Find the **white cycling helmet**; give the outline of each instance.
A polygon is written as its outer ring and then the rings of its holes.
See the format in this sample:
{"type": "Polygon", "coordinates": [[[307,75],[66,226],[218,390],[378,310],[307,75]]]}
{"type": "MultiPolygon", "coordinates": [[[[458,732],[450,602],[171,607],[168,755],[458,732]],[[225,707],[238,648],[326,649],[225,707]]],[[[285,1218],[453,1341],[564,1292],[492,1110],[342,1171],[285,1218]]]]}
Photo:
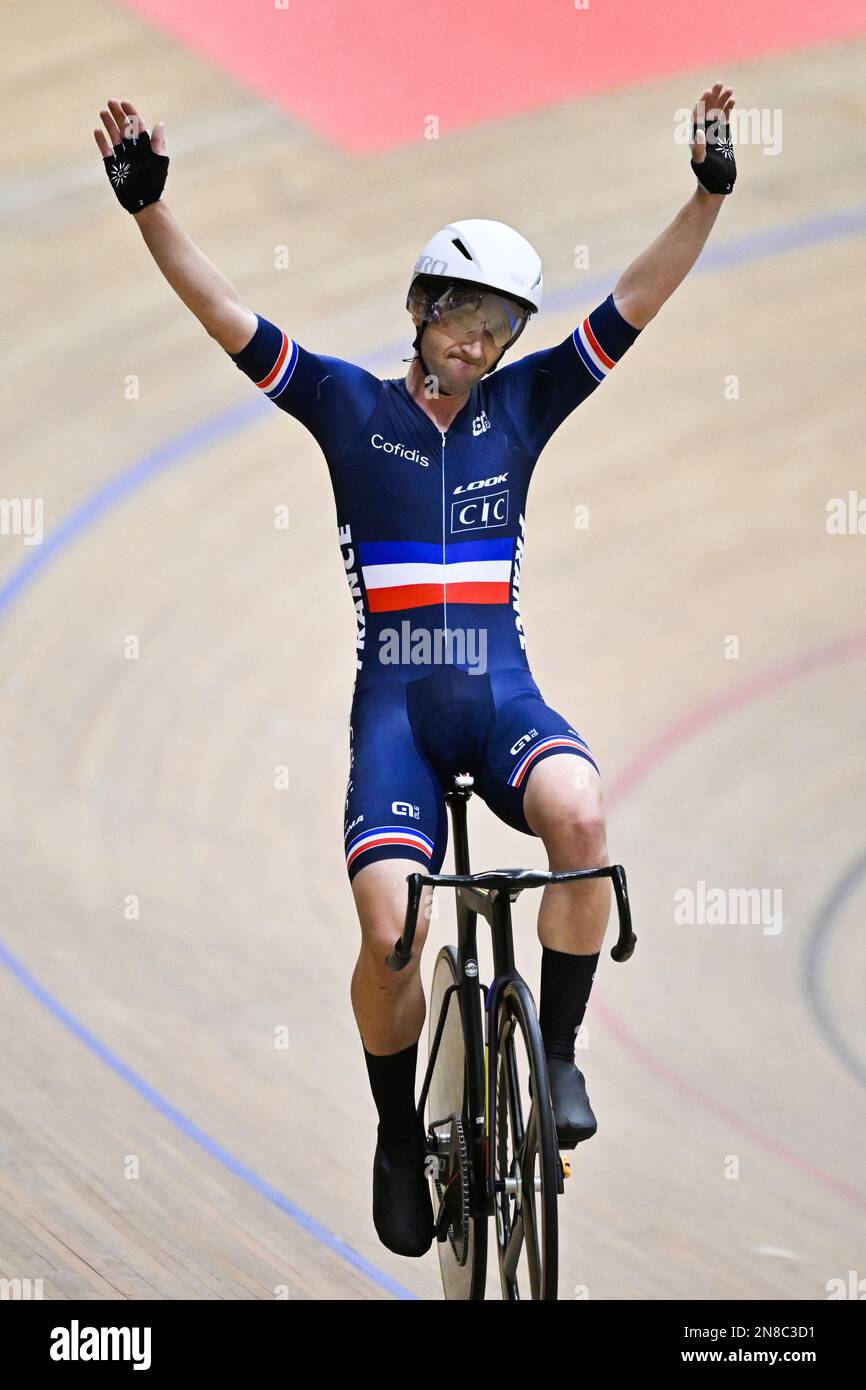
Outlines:
{"type": "Polygon", "coordinates": [[[441,229],[428,241],[415,264],[411,284],[420,275],[470,282],[512,298],[536,313],[541,307],[543,279],[540,257],[527,240],[512,228],[501,222],[482,219],[467,219],[452,223],[441,229]]]}

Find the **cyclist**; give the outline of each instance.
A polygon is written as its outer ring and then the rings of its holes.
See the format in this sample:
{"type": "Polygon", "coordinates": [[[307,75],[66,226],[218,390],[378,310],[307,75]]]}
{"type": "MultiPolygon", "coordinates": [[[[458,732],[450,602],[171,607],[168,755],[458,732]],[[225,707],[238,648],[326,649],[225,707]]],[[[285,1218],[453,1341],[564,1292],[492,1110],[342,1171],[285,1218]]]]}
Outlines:
{"type": "MultiPolygon", "coordinates": [[[[538,456],[556,428],[606,377],[695,263],[736,174],[726,123],[734,102],[731,89],[717,82],[695,106],[690,146],[698,187],[667,229],[622,275],[612,291],[560,344],[498,367],[542,302],[543,276],[538,254],[519,233],[499,222],[471,219],[447,225],[425,245],[411,276],[406,304],[416,332],[406,378],[383,380],[342,359],[312,353],[244,305],[236,290],[190,241],[161,197],[167,166],[164,126],[156,125],[152,142],[131,102],[108,102],[96,140],[119,200],[134,216],[160,271],[210,334],[271,401],[301,422],[319,442],[329,468],[337,509],[338,538],[357,618],[356,677],[350,724],[350,769],[345,808],[346,863],[363,936],[350,993],[379,1120],[373,1182],[374,1225],[385,1246],[416,1257],[428,1250],[434,1234],[430,1193],[423,1166],[426,1139],[415,1109],[416,1050],[426,1011],[418,965],[426,931],[422,914],[415,957],[408,969],[392,975],[383,964],[403,925],[407,875],[420,865],[436,874],[446,851],[445,793],[454,772],[469,771],[483,800],[506,823],[542,840],[552,870],[607,863],[601,778],[584,735],[543,701],[527,661],[519,598],[527,489],[538,456]]],[[[584,1017],[610,909],[607,880],[546,888],[537,923],[542,948],[540,1014],[559,1144],[569,1149],[597,1132],[583,1075],[575,1063],[575,1035],[584,1017]]]]}

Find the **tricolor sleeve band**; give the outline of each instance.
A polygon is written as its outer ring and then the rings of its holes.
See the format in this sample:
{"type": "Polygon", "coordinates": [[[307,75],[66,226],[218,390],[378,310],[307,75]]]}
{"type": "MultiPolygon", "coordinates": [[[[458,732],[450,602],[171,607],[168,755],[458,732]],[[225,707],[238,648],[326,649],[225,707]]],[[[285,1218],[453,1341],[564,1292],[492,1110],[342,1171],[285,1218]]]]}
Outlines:
{"type": "Polygon", "coordinates": [[[641,331],[628,324],[616,308],[612,292],[606,300],[587,317],[575,330],[572,337],[575,347],[582,362],[595,381],[600,382],[607,376],[613,367],[635,341],[641,331]]]}
{"type": "Polygon", "coordinates": [[[256,332],[248,345],[239,353],[230,355],[240,370],[250,377],[264,394],[274,401],[278,398],[290,382],[298,361],[298,345],[280,329],[257,314],[258,325],[256,332]]]}

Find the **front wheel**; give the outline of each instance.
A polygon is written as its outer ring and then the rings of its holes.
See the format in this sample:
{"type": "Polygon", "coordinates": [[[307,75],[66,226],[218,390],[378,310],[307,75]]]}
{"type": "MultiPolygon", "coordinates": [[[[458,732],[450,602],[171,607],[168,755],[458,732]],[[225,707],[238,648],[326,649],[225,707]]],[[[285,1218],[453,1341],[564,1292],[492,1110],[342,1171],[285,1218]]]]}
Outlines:
{"type": "Polygon", "coordinates": [[[524,981],[515,979],[505,987],[497,1005],[495,1094],[492,1103],[495,1132],[492,1145],[493,1177],[501,1283],[504,1300],[556,1300],[558,1275],[557,1201],[559,1154],[545,1056],[534,1002],[524,981]]]}

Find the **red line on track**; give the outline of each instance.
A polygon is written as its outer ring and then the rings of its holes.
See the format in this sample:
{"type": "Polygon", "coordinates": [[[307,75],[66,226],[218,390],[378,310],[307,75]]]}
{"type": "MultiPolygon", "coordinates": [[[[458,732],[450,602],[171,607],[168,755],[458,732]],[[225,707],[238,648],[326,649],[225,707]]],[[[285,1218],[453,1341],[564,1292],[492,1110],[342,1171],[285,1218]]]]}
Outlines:
{"type": "MultiPolygon", "coordinates": [[[[805,676],[866,655],[866,632],[843,638],[817,651],[790,659],[768,670],[729,694],[709,701],[662,733],[633,759],[611,783],[608,800],[626,796],[635,790],[667,755],[735,711],[793,684],[805,676]]],[[[603,996],[595,995],[593,1001],[594,1013],[603,1025],[640,1064],[690,1102],[720,1119],[788,1166],[809,1175],[816,1183],[832,1191],[861,1211],[866,1211],[866,1193],[829,1173],[807,1158],[782,1144],[718,1101],[709,1093],[670,1066],[643,1045],[607,1005],[603,996]]]]}

